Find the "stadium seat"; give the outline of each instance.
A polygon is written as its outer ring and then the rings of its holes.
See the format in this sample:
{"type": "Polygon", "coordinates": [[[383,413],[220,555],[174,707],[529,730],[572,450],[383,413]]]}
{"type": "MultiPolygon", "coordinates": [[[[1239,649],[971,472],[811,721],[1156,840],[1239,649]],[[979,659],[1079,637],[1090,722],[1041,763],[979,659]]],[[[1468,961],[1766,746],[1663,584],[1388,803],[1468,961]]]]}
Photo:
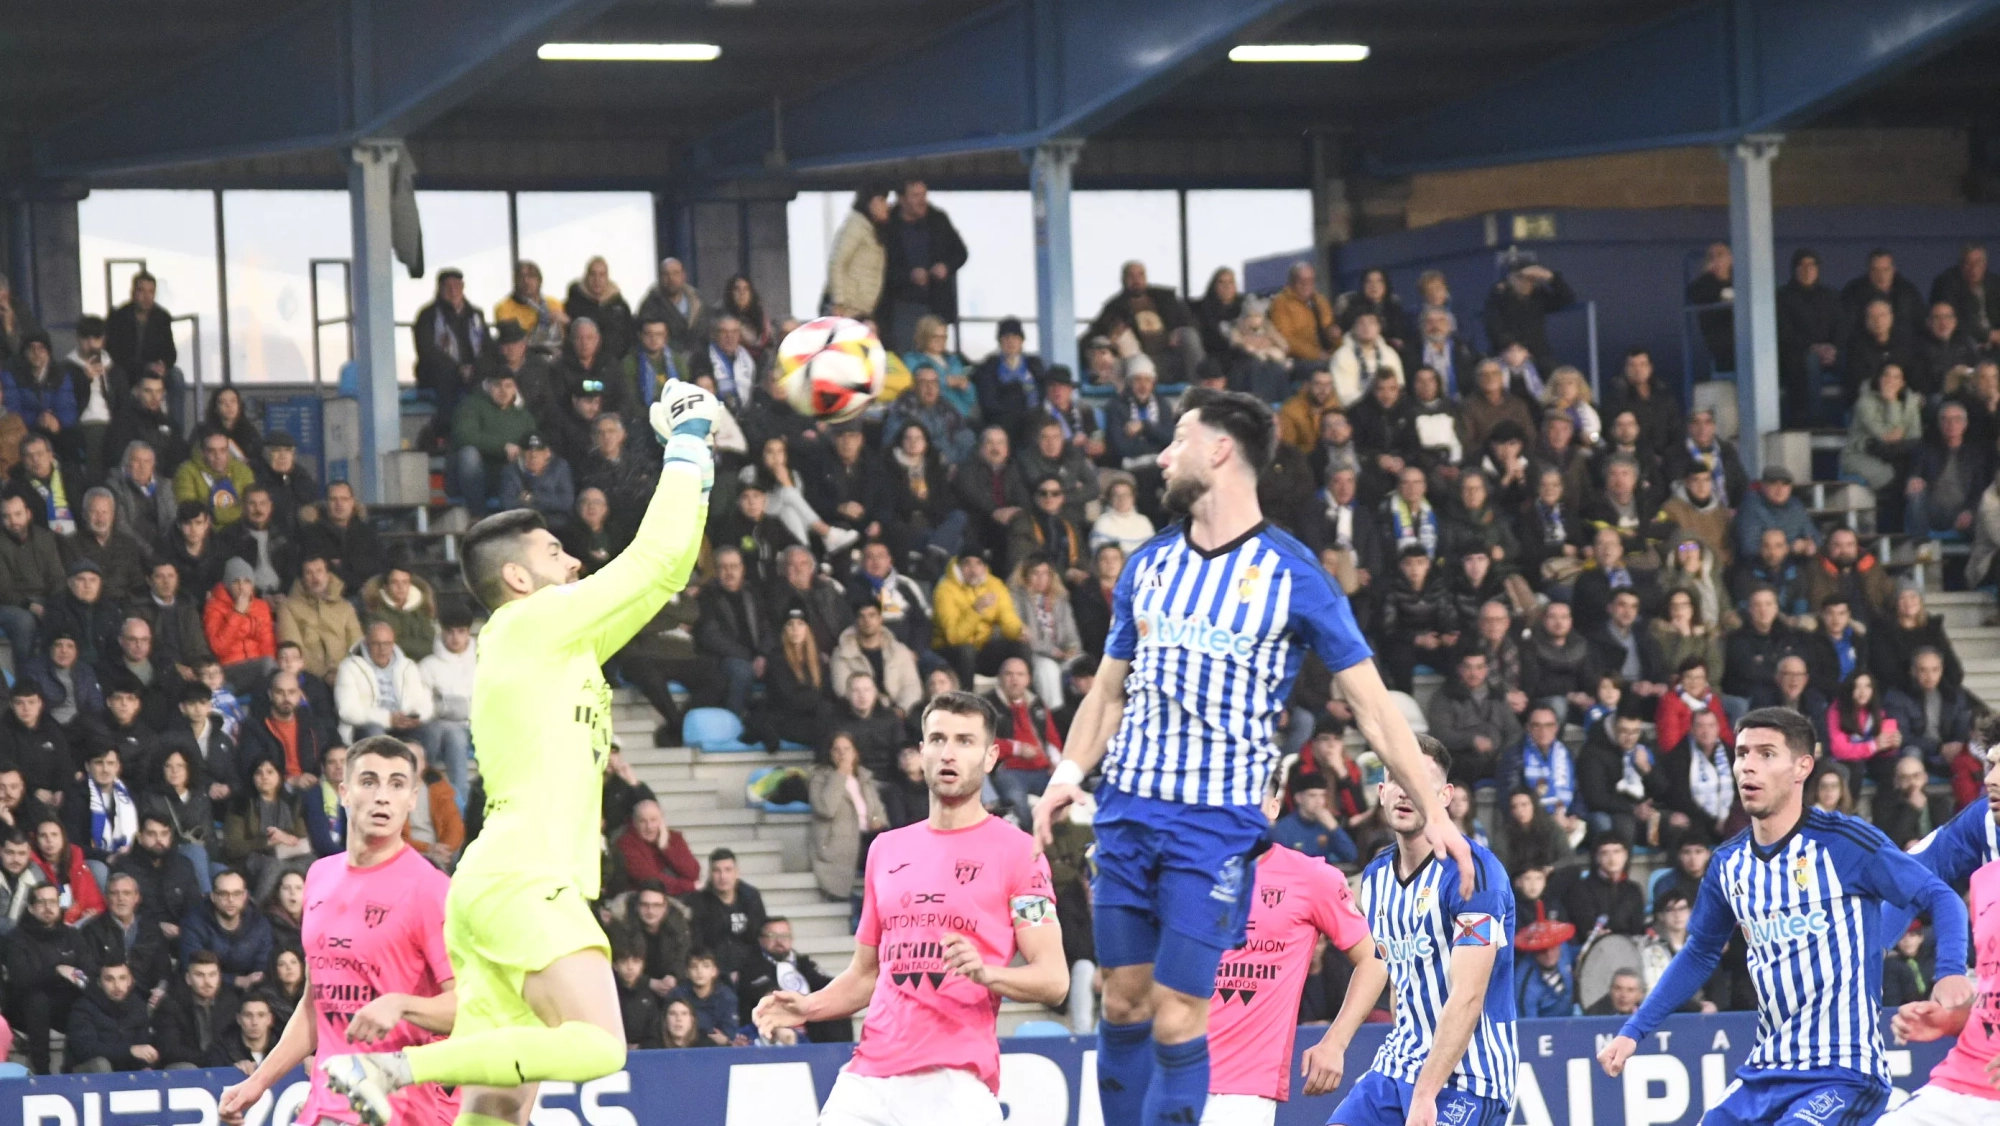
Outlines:
{"type": "Polygon", "coordinates": [[[762,748],[742,741],[743,725],[739,717],[722,708],[704,707],[689,710],[682,721],[683,739],[691,747],[706,752],[725,752],[758,750],[762,748]]]}
{"type": "Polygon", "coordinates": [[[1059,1022],[1050,1020],[1036,1020],[1023,1023],[1012,1034],[1013,1038],[1070,1037],[1071,1031],[1067,1026],[1059,1022]]]}
{"type": "Polygon", "coordinates": [[[1655,908],[1656,899],[1661,885],[1674,875],[1676,868],[1670,865],[1654,871],[1648,880],[1646,893],[1647,909],[1650,913],[1655,908]]]}
{"type": "Polygon", "coordinates": [[[788,767],[764,767],[753,771],[746,780],[746,797],[750,803],[766,812],[791,814],[810,813],[812,809],[809,802],[775,802],[757,799],[757,783],[777,771],[795,769],[788,767]]]}

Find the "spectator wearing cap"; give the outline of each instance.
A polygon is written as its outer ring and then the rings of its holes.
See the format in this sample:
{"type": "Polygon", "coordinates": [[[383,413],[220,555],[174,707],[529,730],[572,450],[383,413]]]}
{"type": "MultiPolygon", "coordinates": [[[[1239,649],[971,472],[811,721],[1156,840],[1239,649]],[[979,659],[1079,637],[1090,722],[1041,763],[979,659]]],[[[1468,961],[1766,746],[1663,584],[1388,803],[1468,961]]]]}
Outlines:
{"type": "MultiPolygon", "coordinates": [[[[498,485],[504,467],[521,455],[527,438],[538,431],[536,418],[522,400],[518,385],[519,369],[504,365],[489,369],[484,382],[484,395],[466,395],[457,407],[452,426],[452,440],[459,491],[469,505],[482,512],[490,505],[491,488],[498,485]]],[[[503,325],[498,351],[525,353],[525,337],[517,325],[511,333],[503,325]]]]}
{"type": "Polygon", "coordinates": [[[785,524],[768,512],[768,494],[760,482],[754,480],[743,483],[738,492],[734,509],[711,519],[710,541],[717,547],[727,545],[739,551],[746,568],[747,580],[752,588],[761,590],[781,578],[780,556],[787,550],[800,545],[785,524]]]}
{"type": "Polygon", "coordinates": [[[1572,974],[1574,950],[1571,941],[1578,929],[1569,922],[1549,919],[1539,910],[1536,920],[1519,928],[1515,940],[1516,948],[1528,956],[1517,963],[1515,988],[1517,1015],[1528,1020],[1575,1016],[1578,1011],[1572,974]]]}
{"type": "Polygon", "coordinates": [[[1913,919],[1909,927],[1884,954],[1882,977],[1882,1004],[1898,1006],[1924,1000],[1935,983],[1935,950],[1926,944],[1921,920],[1913,919]]]}
{"type": "Polygon", "coordinates": [[[1332,808],[1329,791],[1324,778],[1317,774],[1302,774],[1292,786],[1293,810],[1273,822],[1270,835],[1273,842],[1329,863],[1351,863],[1359,856],[1356,846],[1332,808]]]}
{"type": "Polygon", "coordinates": [[[1089,579],[1088,533],[1069,515],[1063,480],[1055,474],[1046,474],[1032,481],[1029,506],[1015,516],[1010,526],[1008,557],[1011,571],[1019,575],[1033,560],[1044,559],[1054,566],[1057,575],[1068,585],[1079,585],[1089,579]]]}
{"type": "Polygon", "coordinates": [[[223,568],[223,579],[210,592],[203,613],[204,631],[211,651],[224,668],[232,687],[242,695],[260,685],[273,667],[276,643],[274,621],[269,603],[256,594],[254,570],[240,558],[230,558],[223,568]]]}
{"type": "Polygon", "coordinates": [[[42,629],[49,637],[65,632],[76,641],[81,661],[96,666],[117,651],[117,636],[123,613],[119,603],[108,595],[100,567],[90,559],[82,558],[71,563],[66,572],[66,589],[47,605],[42,622],[42,629]]]}
{"type": "Polygon", "coordinates": [[[361,594],[362,614],[369,621],[387,622],[394,631],[398,648],[413,661],[431,653],[438,628],[438,599],[430,583],[415,573],[407,560],[399,559],[391,562],[386,571],[363,586],[361,594]]]}
{"type": "Polygon", "coordinates": [[[1077,397],[1075,376],[1066,365],[1057,364],[1049,366],[1043,382],[1045,398],[1039,409],[1031,414],[1030,426],[1038,426],[1043,416],[1053,420],[1061,427],[1064,441],[1092,462],[1103,457],[1108,449],[1097,409],[1077,397]]]}
{"type": "Polygon", "coordinates": [[[575,503],[575,485],[568,462],[556,454],[544,437],[538,433],[530,433],[523,438],[519,455],[502,469],[499,481],[498,503],[501,509],[534,509],[555,525],[566,523],[575,503]]]}
{"type": "Polygon", "coordinates": [[[833,693],[846,696],[848,683],[857,676],[868,676],[898,715],[907,715],[922,699],[923,687],[916,654],[886,627],[882,605],[873,590],[851,586],[848,592],[855,623],[841,631],[831,657],[831,686],[833,693]]]}
{"type": "Polygon", "coordinates": [[[64,585],[65,577],[58,541],[48,528],[33,521],[28,501],[16,493],[0,494],[0,631],[4,631],[18,661],[34,653],[38,622],[47,604],[56,597],[64,585]]]}
{"type": "Polygon", "coordinates": [[[1150,363],[1135,357],[1129,368],[1123,390],[1107,405],[1105,430],[1109,456],[1114,466],[1132,474],[1137,484],[1140,509],[1158,523],[1164,516],[1157,500],[1164,480],[1158,464],[1159,455],[1173,440],[1176,415],[1172,405],[1156,393],[1157,379],[1150,363]]]}
{"type": "Polygon", "coordinates": [[[229,436],[221,431],[207,430],[200,436],[197,454],[181,465],[174,477],[174,493],[178,501],[199,503],[206,507],[216,528],[228,528],[243,517],[243,493],[255,483],[255,475],[248,465],[233,456],[229,436]]]}
{"type": "Polygon", "coordinates": [[[86,725],[91,728],[101,725],[106,716],[104,696],[94,668],[80,659],[78,641],[67,629],[48,633],[46,651],[22,664],[20,675],[39,684],[48,714],[77,742],[83,739],[86,725]]]}
{"type": "Polygon", "coordinates": [[[479,360],[491,346],[483,311],[465,298],[465,284],[462,271],[452,266],[438,271],[434,300],[419,310],[412,331],[417,356],[416,375],[418,385],[432,393],[438,419],[451,420],[458,400],[472,389],[479,360]]]}
{"type": "Polygon", "coordinates": [[[36,326],[21,335],[19,347],[0,376],[0,390],[9,409],[21,416],[31,434],[44,437],[57,444],[66,460],[81,456],[82,448],[76,431],[80,408],[76,385],[69,370],[54,362],[48,335],[36,326]]]}
{"type": "Polygon", "coordinates": [[[1205,355],[1200,331],[1188,306],[1172,288],[1150,285],[1145,264],[1135,260],[1124,263],[1121,269],[1121,288],[1104,303],[1086,335],[1106,335],[1128,352],[1135,351],[1146,355],[1171,383],[1189,383],[1205,355]]]}
{"type": "Polygon", "coordinates": [[[777,631],[768,616],[762,599],[750,588],[744,554],[735,544],[718,541],[711,557],[716,575],[715,581],[703,585],[698,600],[699,617],[695,628],[696,651],[707,659],[719,662],[723,685],[721,705],[741,717],[746,714],[749,689],[766,674],[766,651],[776,639],[777,631]]]}
{"type": "Polygon", "coordinates": [[[596,425],[599,419],[617,413],[608,408],[607,382],[590,374],[575,376],[564,385],[564,395],[559,405],[550,415],[543,433],[558,456],[574,468],[580,466],[597,445],[596,425]]]}
{"type": "Polygon", "coordinates": [[[1006,317],[999,322],[997,330],[998,348],[972,370],[971,377],[977,396],[981,416],[990,425],[999,427],[1014,436],[1030,413],[1041,405],[1043,397],[1041,386],[1045,371],[1042,360],[1024,351],[1025,335],[1022,323],[1017,317],[1006,317]]]}
{"type": "Polygon", "coordinates": [[[106,593],[111,598],[121,600],[137,597],[144,592],[146,584],[145,572],[148,548],[126,530],[119,527],[116,500],[109,488],[95,487],[85,493],[82,506],[83,519],[77,531],[61,539],[62,557],[67,567],[83,559],[95,563],[104,577],[106,593]]]}
{"type": "Polygon", "coordinates": [[[1735,558],[1735,540],[1731,533],[1732,513],[1715,489],[1713,476],[1696,466],[1687,466],[1685,477],[1673,484],[1668,498],[1658,510],[1659,523],[1672,523],[1679,537],[1696,539],[1720,568],[1729,566],[1735,558]]]}
{"type": "Polygon", "coordinates": [[[934,644],[937,652],[954,666],[961,684],[972,685],[974,675],[996,675],[1004,661],[1014,656],[1026,661],[1030,654],[1023,642],[1024,628],[1005,584],[991,573],[985,554],[970,549],[962,554],[934,590],[935,610],[934,644]]]}

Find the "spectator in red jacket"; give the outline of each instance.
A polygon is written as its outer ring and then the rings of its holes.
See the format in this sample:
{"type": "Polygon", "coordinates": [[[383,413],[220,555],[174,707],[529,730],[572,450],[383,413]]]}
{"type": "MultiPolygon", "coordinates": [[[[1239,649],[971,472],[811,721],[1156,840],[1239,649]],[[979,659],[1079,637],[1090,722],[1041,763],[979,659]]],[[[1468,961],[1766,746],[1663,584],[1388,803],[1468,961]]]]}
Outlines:
{"type": "Polygon", "coordinates": [[[204,633],[209,646],[223,666],[232,690],[242,697],[259,694],[275,665],[276,643],[271,605],[256,594],[254,573],[248,562],[232,558],[224,568],[223,581],[210,592],[203,614],[204,633]]]}
{"type": "Polygon", "coordinates": [[[646,799],[635,805],[626,829],[617,838],[617,848],[632,886],[642,886],[649,881],[659,881],[673,897],[695,891],[701,870],[682,834],[667,825],[662,808],[656,800],[646,799]]]}
{"type": "Polygon", "coordinates": [[[1680,663],[1676,687],[1660,696],[1655,719],[1658,747],[1664,752],[1678,746],[1690,733],[1694,711],[1707,709],[1717,717],[1722,742],[1734,746],[1733,728],[1724,708],[1721,694],[1710,688],[1709,671],[1705,660],[1698,656],[1689,656],[1680,663]]]}
{"type": "Polygon", "coordinates": [[[96,879],[88,866],[83,850],[70,842],[61,822],[50,815],[35,827],[33,860],[45,882],[58,888],[62,893],[64,906],[63,922],[74,926],[104,912],[107,905],[96,879]]]}

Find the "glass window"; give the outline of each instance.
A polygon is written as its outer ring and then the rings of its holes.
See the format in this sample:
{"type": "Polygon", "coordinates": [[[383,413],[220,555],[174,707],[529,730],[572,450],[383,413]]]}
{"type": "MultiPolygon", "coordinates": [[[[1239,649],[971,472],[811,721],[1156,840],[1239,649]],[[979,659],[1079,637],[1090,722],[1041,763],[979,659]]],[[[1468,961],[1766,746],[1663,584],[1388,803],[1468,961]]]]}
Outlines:
{"type": "Polygon", "coordinates": [[[1092,321],[1103,304],[1121,289],[1123,263],[1135,260],[1146,265],[1149,284],[1180,291],[1180,246],[1178,197],[1175,191],[1078,191],[1072,195],[1073,267],[1076,314],[1081,322],[1092,321]]]}
{"type": "Polygon", "coordinates": [[[853,195],[839,192],[801,192],[787,204],[787,229],[790,254],[791,307],[795,315],[805,318],[818,312],[826,284],[834,237],[845,220],[853,195]]]}
{"type": "Polygon", "coordinates": [[[174,325],[182,372],[191,384],[196,374],[195,357],[199,355],[201,377],[210,384],[221,381],[221,350],[212,193],[206,191],[96,190],[78,204],[79,249],[83,312],[103,316],[129,299],[130,278],[139,268],[139,259],[157,279],[157,302],[175,316],[198,316],[199,345],[196,322],[182,321],[174,325]],[[107,262],[111,267],[107,294],[107,262]]]}
{"type": "MultiPolygon", "coordinates": [[[[545,294],[560,299],[573,281],[581,279],[588,259],[599,254],[606,258],[610,274],[635,314],[658,273],[652,195],[644,192],[522,192],[516,197],[521,258],[536,262],[543,272],[545,294]]],[[[489,312],[512,284],[481,298],[489,312]]]]}
{"type": "MultiPolygon", "coordinates": [[[[347,193],[339,191],[230,191],[223,194],[230,306],[233,379],[241,383],[312,383],[314,376],[311,259],[348,259],[351,254],[351,215],[347,193]]],[[[337,381],[340,365],[348,360],[345,331],[330,329],[322,333],[322,373],[328,384],[337,381]]],[[[338,270],[321,270],[321,318],[345,314],[347,301],[337,289],[338,270]]]]}
{"type": "Polygon", "coordinates": [[[1308,248],[1313,242],[1311,192],[1304,189],[1278,190],[1212,190],[1188,192],[1189,298],[1197,298],[1206,290],[1210,276],[1216,269],[1226,266],[1236,271],[1240,284],[1245,261],[1308,248]]]}
{"type": "MultiPolygon", "coordinates": [[[[416,358],[414,340],[409,328],[420,310],[435,299],[437,273],[446,267],[458,268],[465,276],[467,301],[489,313],[512,286],[506,192],[429,192],[419,191],[416,198],[424,237],[426,275],[413,280],[399,261],[394,268],[397,366],[400,381],[413,383],[416,358]]],[[[345,349],[344,334],[337,347],[345,349]]]]}
{"type": "Polygon", "coordinates": [[[955,192],[934,191],[928,196],[932,205],[946,210],[967,248],[969,260],[959,282],[960,349],[975,361],[996,349],[995,330],[998,319],[1011,315],[1023,319],[1029,351],[1038,348],[1031,197],[1027,191],[989,191],[955,192]]]}

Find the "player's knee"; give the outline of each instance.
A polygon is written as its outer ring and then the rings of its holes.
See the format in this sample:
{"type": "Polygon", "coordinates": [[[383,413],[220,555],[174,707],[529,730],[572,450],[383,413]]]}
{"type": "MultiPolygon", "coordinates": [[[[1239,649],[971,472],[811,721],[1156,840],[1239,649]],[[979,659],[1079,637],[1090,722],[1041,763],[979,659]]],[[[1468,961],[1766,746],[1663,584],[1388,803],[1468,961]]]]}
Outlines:
{"type": "Polygon", "coordinates": [[[1130,965],[1105,969],[1103,976],[1103,1018],[1119,1025],[1146,1021],[1152,1019],[1153,983],[1150,965],[1130,965]]]}
{"type": "Polygon", "coordinates": [[[1155,1042],[1166,1044],[1180,1044],[1206,1035],[1209,1006],[1208,997],[1193,997],[1162,985],[1156,988],[1153,1005],[1153,1025],[1155,1042]]]}

